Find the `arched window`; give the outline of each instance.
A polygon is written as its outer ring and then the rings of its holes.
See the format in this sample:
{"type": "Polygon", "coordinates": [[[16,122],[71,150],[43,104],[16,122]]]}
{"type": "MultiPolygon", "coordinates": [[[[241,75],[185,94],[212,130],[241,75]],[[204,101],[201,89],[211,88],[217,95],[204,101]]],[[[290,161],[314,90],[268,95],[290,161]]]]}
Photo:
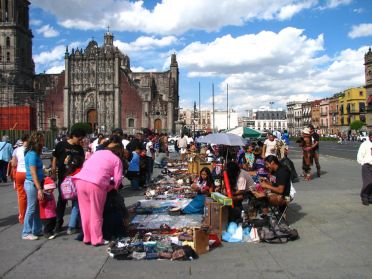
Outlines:
{"type": "Polygon", "coordinates": [[[10,48],[10,37],[6,37],[6,47],[9,48],[10,48]]]}
{"type": "Polygon", "coordinates": [[[129,119],[128,120],[128,127],[130,128],[134,128],[134,120],[135,119],[131,118],[129,119]]]}
{"type": "Polygon", "coordinates": [[[10,52],[7,52],[7,62],[10,62],[10,52]]]}

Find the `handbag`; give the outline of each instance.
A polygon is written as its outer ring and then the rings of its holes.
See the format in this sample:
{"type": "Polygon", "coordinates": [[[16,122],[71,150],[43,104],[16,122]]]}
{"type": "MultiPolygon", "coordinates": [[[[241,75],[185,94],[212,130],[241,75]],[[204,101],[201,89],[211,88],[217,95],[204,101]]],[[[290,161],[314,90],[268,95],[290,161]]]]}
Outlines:
{"type": "Polygon", "coordinates": [[[61,193],[62,199],[67,200],[73,200],[77,198],[77,192],[76,187],[73,181],[71,176],[67,176],[63,181],[61,184],[60,189],[61,187],[61,193]]]}

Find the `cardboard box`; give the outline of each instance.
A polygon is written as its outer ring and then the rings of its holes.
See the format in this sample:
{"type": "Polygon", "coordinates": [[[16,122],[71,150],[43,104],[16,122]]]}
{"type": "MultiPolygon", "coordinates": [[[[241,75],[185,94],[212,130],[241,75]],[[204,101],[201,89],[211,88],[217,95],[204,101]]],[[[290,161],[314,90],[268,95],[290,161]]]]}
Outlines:
{"type": "Polygon", "coordinates": [[[210,233],[215,234],[219,237],[221,238],[222,232],[226,231],[226,230],[228,223],[228,207],[221,204],[217,202],[215,202],[211,199],[207,199],[205,203],[205,212],[203,218],[203,225],[209,227],[210,231],[210,233]]]}
{"type": "Polygon", "coordinates": [[[193,233],[193,237],[194,247],[193,247],[196,253],[199,255],[206,253],[209,251],[209,234],[199,228],[194,228],[193,233]]]}
{"type": "Polygon", "coordinates": [[[231,198],[227,197],[226,196],[221,194],[222,193],[214,192],[211,195],[212,199],[213,199],[223,205],[229,206],[233,205],[231,204],[233,203],[231,198]]]}

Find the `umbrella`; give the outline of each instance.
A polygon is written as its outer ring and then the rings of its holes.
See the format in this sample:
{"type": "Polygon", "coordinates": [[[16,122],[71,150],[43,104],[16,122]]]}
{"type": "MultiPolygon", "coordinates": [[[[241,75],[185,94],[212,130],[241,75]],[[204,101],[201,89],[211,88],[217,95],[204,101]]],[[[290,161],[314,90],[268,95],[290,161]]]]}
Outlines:
{"type": "Polygon", "coordinates": [[[241,136],[245,138],[257,138],[261,137],[261,132],[253,129],[251,128],[245,127],[239,126],[241,127],[238,127],[231,129],[225,132],[231,134],[235,134],[241,136]]]}
{"type": "Polygon", "coordinates": [[[236,135],[232,134],[220,133],[213,133],[215,134],[210,134],[206,136],[198,138],[196,141],[200,143],[215,144],[219,145],[234,146],[244,146],[245,144],[241,136],[236,135]]]}

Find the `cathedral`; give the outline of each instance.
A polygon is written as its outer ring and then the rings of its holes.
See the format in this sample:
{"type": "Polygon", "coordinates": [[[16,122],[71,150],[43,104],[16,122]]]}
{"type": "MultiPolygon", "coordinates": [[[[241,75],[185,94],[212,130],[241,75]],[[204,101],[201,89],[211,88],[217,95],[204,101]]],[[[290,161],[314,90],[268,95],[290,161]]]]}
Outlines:
{"type": "MultiPolygon", "coordinates": [[[[34,75],[34,65],[32,61],[32,32],[28,28],[28,7],[30,3],[26,0],[0,0],[1,16],[0,29],[6,34],[5,45],[1,41],[0,49],[2,55],[6,49],[6,68],[4,72],[15,79],[11,84],[19,83],[20,92],[32,92],[28,95],[17,93],[16,89],[6,91],[2,90],[2,94],[7,97],[7,104],[13,106],[32,106],[36,108],[36,126],[38,130],[61,129],[67,129],[77,122],[89,122],[95,131],[110,133],[113,128],[120,127],[130,134],[145,127],[158,132],[175,133],[175,122],[178,118],[179,94],[179,72],[176,54],[172,54],[169,70],[164,72],[132,72],[130,66],[130,58],[113,45],[114,37],[112,32],[105,32],[102,46],[92,39],[84,49],[67,49],[64,56],[65,70],[59,74],[40,74],[34,75]],[[17,59],[17,54],[24,59],[17,59]]],[[[0,56],[4,64],[4,55],[0,56]]]]}

